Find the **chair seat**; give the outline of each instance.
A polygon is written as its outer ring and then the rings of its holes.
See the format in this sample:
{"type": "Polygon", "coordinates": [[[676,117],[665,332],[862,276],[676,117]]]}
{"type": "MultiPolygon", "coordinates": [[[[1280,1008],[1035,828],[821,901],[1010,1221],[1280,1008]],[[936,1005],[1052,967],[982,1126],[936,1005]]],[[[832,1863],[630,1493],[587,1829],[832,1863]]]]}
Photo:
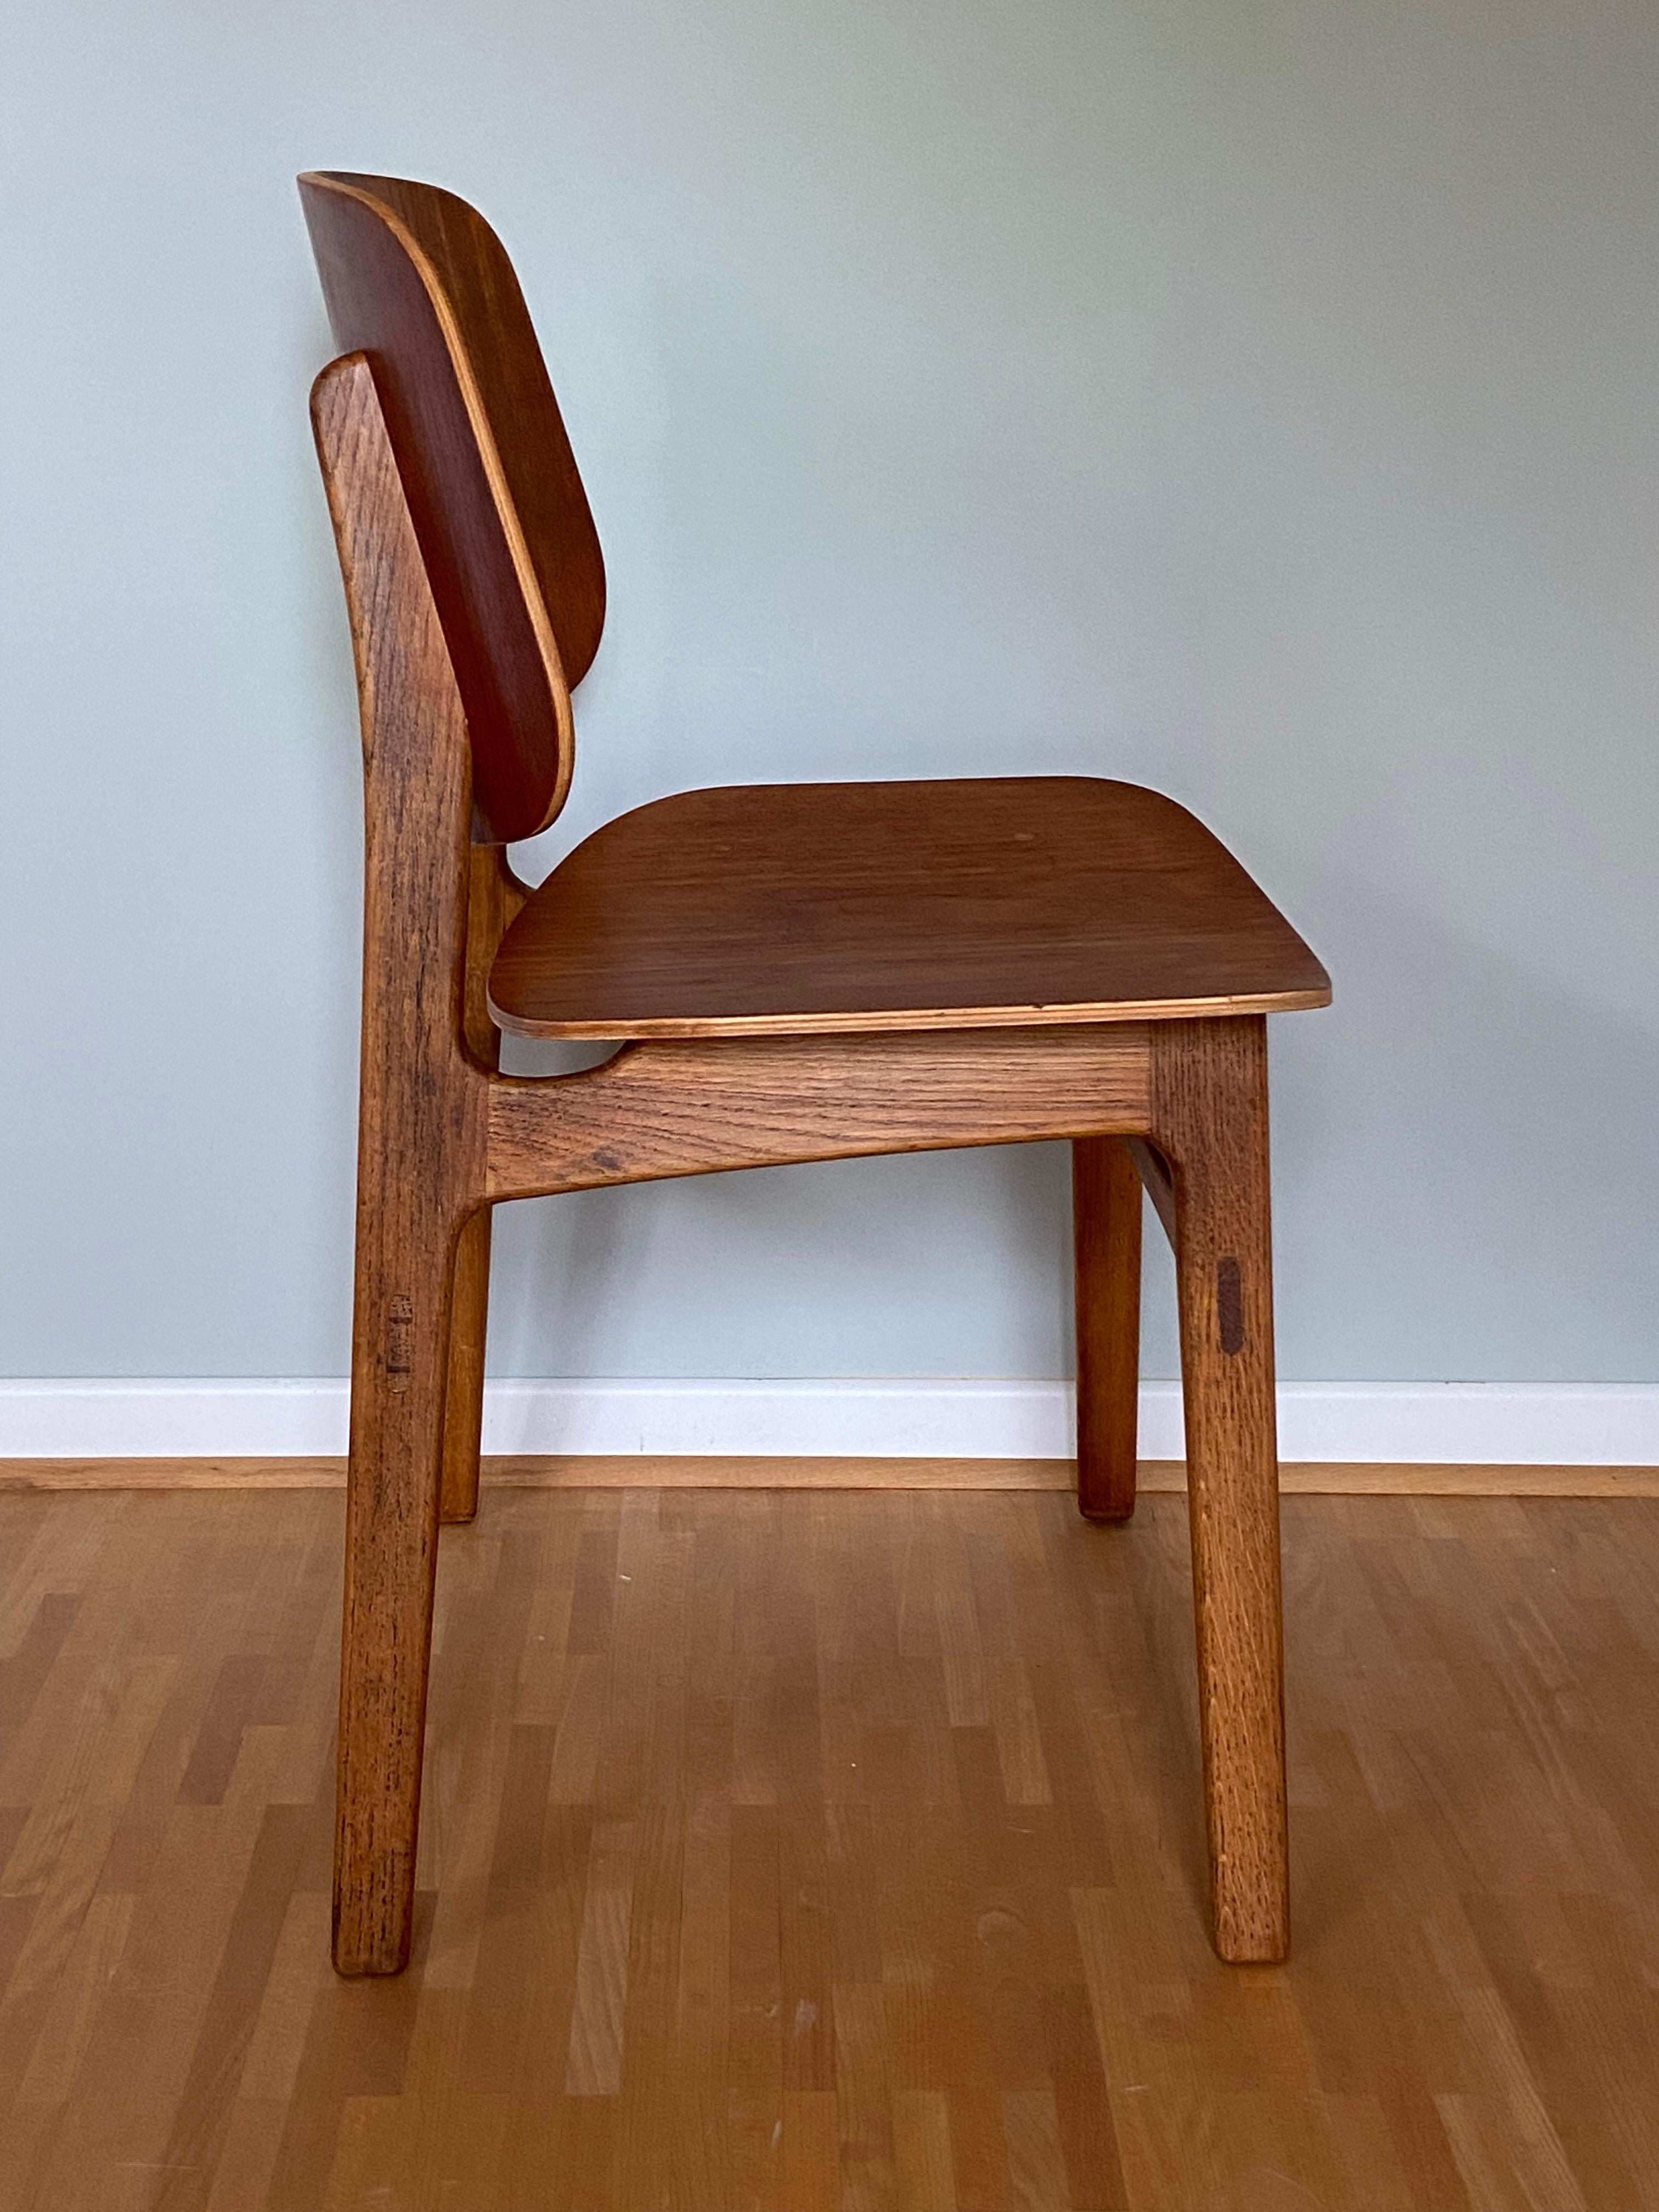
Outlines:
{"type": "Polygon", "coordinates": [[[847,1031],[1169,1018],[1314,1007],[1329,1002],[1329,980],[1310,949],[1221,843],[1188,811],[1160,793],[1124,783],[1076,776],[726,787],[680,793],[619,817],[585,840],[531,897],[504,937],[489,981],[491,1012],[503,1030],[541,1036],[614,1038],[847,1031]]]}

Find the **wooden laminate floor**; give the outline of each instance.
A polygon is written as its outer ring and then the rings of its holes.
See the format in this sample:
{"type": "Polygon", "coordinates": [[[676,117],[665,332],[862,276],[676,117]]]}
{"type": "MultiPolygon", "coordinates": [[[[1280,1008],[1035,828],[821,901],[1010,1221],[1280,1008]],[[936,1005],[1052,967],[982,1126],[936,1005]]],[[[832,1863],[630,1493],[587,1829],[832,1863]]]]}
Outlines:
{"type": "Polygon", "coordinates": [[[1651,1501],[1289,1498],[1285,1510],[1297,1953],[1285,1969],[1228,1970],[1207,1949],[1182,1504],[1151,1498],[1128,1531],[1085,1528],[1057,1495],[495,1492],[477,1526],[444,1536],[417,1965],[398,1983],[339,1984],[325,1964],[340,1498],[326,1491],[0,1496],[0,2212],[307,2212],[313,2207],[559,2208],[559,2212],[1104,2212],[1104,2208],[1609,2212],[1659,2205],[1659,1504],[1651,1501]]]}

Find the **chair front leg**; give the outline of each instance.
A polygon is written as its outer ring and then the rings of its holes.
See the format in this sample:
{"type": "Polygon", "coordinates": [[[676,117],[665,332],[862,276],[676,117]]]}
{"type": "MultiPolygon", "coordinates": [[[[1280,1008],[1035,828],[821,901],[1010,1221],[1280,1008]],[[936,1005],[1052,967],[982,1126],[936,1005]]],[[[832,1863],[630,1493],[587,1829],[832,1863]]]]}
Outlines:
{"type": "Polygon", "coordinates": [[[1133,1161],[1120,1139],[1096,1136],[1073,1140],[1078,1502],[1080,1512],[1091,1520],[1124,1521],[1133,1514],[1136,1497],[1142,1206],[1142,1188],[1133,1161]]]}
{"type": "Polygon", "coordinates": [[[1285,1956],[1289,1937],[1280,1567],[1273,1358],[1265,1020],[1257,1017],[1169,1023],[1153,1035],[1153,1137],[1172,1165],[1201,1727],[1215,1948],[1228,1961],[1273,1961],[1285,1956]]]}

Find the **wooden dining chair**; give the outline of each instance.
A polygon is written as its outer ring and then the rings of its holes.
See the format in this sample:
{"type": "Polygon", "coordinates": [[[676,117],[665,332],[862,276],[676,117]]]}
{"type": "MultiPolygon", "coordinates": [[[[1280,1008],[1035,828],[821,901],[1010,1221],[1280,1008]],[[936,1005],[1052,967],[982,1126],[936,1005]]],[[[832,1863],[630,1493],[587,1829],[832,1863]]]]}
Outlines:
{"type": "Polygon", "coordinates": [[[1084,776],[740,787],[682,792],[609,822],[531,891],[512,877],[502,848],[544,828],[562,805],[574,766],[571,697],[599,646],[605,583],[593,522],[520,289],[500,241],[470,205],[428,185],[325,173],[300,181],[339,357],[316,380],[312,407],[354,636],[365,769],[366,897],[356,1281],[335,1882],[334,1963],[343,1974],[397,1972],[409,1958],[438,1525],[476,1510],[491,1207],[506,1200],[744,1166],[1067,1138],[1073,1157],[1079,1504],[1091,1520],[1124,1521],[1135,1500],[1141,1188],[1172,1238],[1177,1270],[1213,1942],[1229,1961],[1281,1959],[1288,1930],[1265,1015],[1328,1003],[1328,979],[1310,951],[1221,844],[1182,807],[1147,789],[1084,776]],[[614,1054],[586,1072],[535,1080],[499,1073],[500,1033],[615,1041],[614,1054]]]}

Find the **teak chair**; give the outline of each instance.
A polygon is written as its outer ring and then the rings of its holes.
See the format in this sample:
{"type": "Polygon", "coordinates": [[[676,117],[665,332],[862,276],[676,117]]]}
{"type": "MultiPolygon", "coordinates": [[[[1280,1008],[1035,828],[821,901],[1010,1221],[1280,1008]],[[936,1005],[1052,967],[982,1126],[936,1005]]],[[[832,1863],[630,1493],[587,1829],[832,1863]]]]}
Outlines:
{"type": "Polygon", "coordinates": [[[1061,1138],[1073,1145],[1079,1504],[1091,1519],[1126,1520],[1135,1501],[1140,1188],[1150,1193],[1176,1256],[1213,1940],[1226,1960],[1279,1960],[1289,1940],[1265,1015],[1328,1003],[1328,976],[1298,936],[1213,836],[1170,799],[1120,782],[1067,777],[719,788],[660,799],[602,827],[532,892],[513,878],[501,848],[545,827],[563,803],[574,765],[571,698],[600,641],[605,574],[589,508],[517,282],[499,240],[470,205],[430,185],[327,173],[301,184],[339,357],[317,380],[312,410],[349,608],[362,712],[366,811],[366,947],[333,1957],[342,1974],[397,1972],[409,1954],[438,1523],[476,1510],[491,1206],[508,1199],[762,1164],[1061,1138]],[[600,1066],[544,1080],[499,1073],[499,1033],[618,1042],[600,1066]]]}

